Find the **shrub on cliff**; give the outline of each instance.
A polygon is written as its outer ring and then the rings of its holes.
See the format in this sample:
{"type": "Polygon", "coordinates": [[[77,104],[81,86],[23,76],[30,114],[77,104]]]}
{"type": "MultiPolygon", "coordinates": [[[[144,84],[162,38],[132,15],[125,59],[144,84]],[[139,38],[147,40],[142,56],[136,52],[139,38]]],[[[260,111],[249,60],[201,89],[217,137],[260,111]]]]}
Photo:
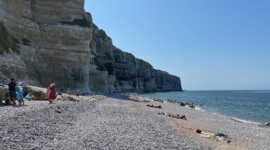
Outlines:
{"type": "Polygon", "coordinates": [[[105,65],[100,62],[99,61],[98,59],[94,58],[94,63],[97,67],[97,70],[102,71],[107,71],[106,67],[104,66],[105,65]]]}
{"type": "Polygon", "coordinates": [[[0,54],[4,54],[2,53],[7,52],[8,54],[9,50],[12,50],[14,52],[19,53],[19,48],[17,44],[20,42],[15,38],[9,35],[7,31],[6,30],[5,26],[1,23],[0,24],[0,54]]]}
{"type": "Polygon", "coordinates": [[[63,24],[73,25],[77,25],[83,27],[91,27],[91,22],[89,22],[86,18],[85,16],[84,18],[80,19],[73,19],[75,20],[68,22],[70,21],[66,21],[60,22],[63,24]]]}

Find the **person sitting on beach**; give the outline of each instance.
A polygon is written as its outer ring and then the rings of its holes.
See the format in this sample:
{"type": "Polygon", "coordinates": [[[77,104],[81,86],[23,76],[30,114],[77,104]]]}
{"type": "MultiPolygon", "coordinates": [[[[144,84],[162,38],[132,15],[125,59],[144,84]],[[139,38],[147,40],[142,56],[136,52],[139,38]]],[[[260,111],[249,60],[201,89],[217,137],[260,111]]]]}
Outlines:
{"type": "Polygon", "coordinates": [[[9,89],[9,93],[10,101],[14,107],[15,105],[16,107],[16,83],[14,79],[12,78],[10,83],[8,85],[9,89]]]}
{"type": "Polygon", "coordinates": [[[163,107],[160,105],[157,106],[148,104],[147,106],[150,107],[154,108],[158,108],[161,109],[163,107]]]}
{"type": "Polygon", "coordinates": [[[19,82],[17,87],[16,88],[16,97],[19,102],[19,106],[25,105],[24,104],[24,99],[23,101],[24,97],[24,90],[22,86],[22,82],[19,82]]]}
{"type": "Polygon", "coordinates": [[[179,119],[187,120],[186,116],[185,115],[175,114],[177,115],[165,112],[161,112],[160,114],[160,112],[157,114],[162,115],[163,115],[174,118],[179,119]]]}
{"type": "Polygon", "coordinates": [[[50,104],[52,104],[53,100],[56,99],[57,95],[56,94],[56,85],[57,84],[53,83],[51,84],[50,84],[47,90],[47,94],[48,98],[50,104]]]}
{"type": "Polygon", "coordinates": [[[180,119],[187,120],[187,119],[185,115],[180,116],[179,114],[175,115],[170,116],[173,118],[180,119]]]}

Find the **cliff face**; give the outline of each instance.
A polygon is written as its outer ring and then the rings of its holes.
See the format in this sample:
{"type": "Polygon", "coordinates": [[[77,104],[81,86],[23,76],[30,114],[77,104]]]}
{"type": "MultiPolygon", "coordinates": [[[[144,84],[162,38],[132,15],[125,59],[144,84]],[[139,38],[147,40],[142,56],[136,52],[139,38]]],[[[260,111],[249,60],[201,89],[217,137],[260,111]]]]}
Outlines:
{"type": "MultiPolygon", "coordinates": [[[[89,45],[92,35],[91,25],[92,25],[90,16],[85,13],[83,7],[83,1],[79,0],[69,0],[71,1],[61,0],[54,1],[48,0],[1,0],[0,3],[0,24],[4,27],[6,31],[16,39],[18,47],[18,54],[20,61],[18,63],[15,54],[10,54],[15,57],[9,59],[12,63],[15,62],[12,71],[7,73],[2,73],[6,78],[12,76],[17,79],[23,80],[36,81],[44,86],[51,82],[57,82],[60,87],[82,88],[88,90],[89,67],[91,55],[89,45]],[[21,70],[25,70],[21,74],[13,73],[21,70]],[[85,24],[78,24],[82,22],[85,24]]],[[[1,59],[5,59],[9,54],[4,53],[1,59]]]]}
{"type": "Polygon", "coordinates": [[[96,76],[90,76],[91,80],[99,81],[98,84],[92,81],[92,86],[105,91],[134,91],[138,92],[165,91],[178,91],[182,90],[180,81],[179,77],[174,76],[162,71],[156,70],[152,67],[152,65],[140,59],[135,58],[132,54],[123,51],[113,45],[111,39],[104,31],[99,29],[96,25],[93,25],[93,38],[91,42],[90,47],[94,56],[93,62],[97,67],[96,76]]]}
{"type": "Polygon", "coordinates": [[[84,0],[59,0],[55,1],[49,0],[0,0],[0,80],[6,81],[11,77],[21,80],[40,85],[45,86],[52,82],[56,82],[59,88],[81,89],[83,91],[87,91],[91,90],[108,92],[119,91],[134,91],[138,92],[147,91],[162,91],[181,90],[181,84],[179,78],[164,72],[155,70],[150,64],[142,60],[136,58],[131,54],[122,51],[114,46],[110,37],[107,36],[105,32],[94,25],[90,14],[84,11],[84,0]]]}

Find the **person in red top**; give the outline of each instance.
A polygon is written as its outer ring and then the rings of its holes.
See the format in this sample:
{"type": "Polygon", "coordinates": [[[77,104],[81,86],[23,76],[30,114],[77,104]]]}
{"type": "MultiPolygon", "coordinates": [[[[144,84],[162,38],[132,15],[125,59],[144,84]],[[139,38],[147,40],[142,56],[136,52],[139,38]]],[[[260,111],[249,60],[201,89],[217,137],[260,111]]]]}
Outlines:
{"type": "Polygon", "coordinates": [[[47,94],[50,105],[57,96],[56,91],[56,85],[57,84],[53,83],[51,84],[50,84],[47,90],[47,94]]]}

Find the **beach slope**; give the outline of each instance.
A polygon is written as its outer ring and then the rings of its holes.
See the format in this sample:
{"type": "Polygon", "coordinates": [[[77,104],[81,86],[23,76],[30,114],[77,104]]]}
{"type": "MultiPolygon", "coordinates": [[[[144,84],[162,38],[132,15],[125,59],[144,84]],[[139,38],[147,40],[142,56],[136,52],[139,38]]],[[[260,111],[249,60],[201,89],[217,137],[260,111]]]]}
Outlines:
{"type": "Polygon", "coordinates": [[[88,102],[86,97],[79,102],[56,102],[50,106],[47,101],[36,101],[28,102],[27,106],[14,108],[7,106],[0,107],[0,143],[2,149],[251,149],[255,146],[260,149],[266,149],[269,144],[268,140],[269,130],[268,129],[255,126],[249,126],[245,124],[234,121],[226,117],[184,108],[168,102],[161,103],[135,96],[111,95],[109,96],[92,96],[91,99],[96,99],[96,101],[88,102]],[[200,136],[195,132],[197,128],[215,132],[219,131],[228,134],[231,144],[226,141],[218,141],[200,136]],[[161,112],[165,112],[185,114],[187,120],[172,118],[165,115],[160,115],[161,112]],[[147,104],[162,105],[162,109],[146,107],[147,104]],[[264,138],[266,140],[259,141],[264,138]]]}

